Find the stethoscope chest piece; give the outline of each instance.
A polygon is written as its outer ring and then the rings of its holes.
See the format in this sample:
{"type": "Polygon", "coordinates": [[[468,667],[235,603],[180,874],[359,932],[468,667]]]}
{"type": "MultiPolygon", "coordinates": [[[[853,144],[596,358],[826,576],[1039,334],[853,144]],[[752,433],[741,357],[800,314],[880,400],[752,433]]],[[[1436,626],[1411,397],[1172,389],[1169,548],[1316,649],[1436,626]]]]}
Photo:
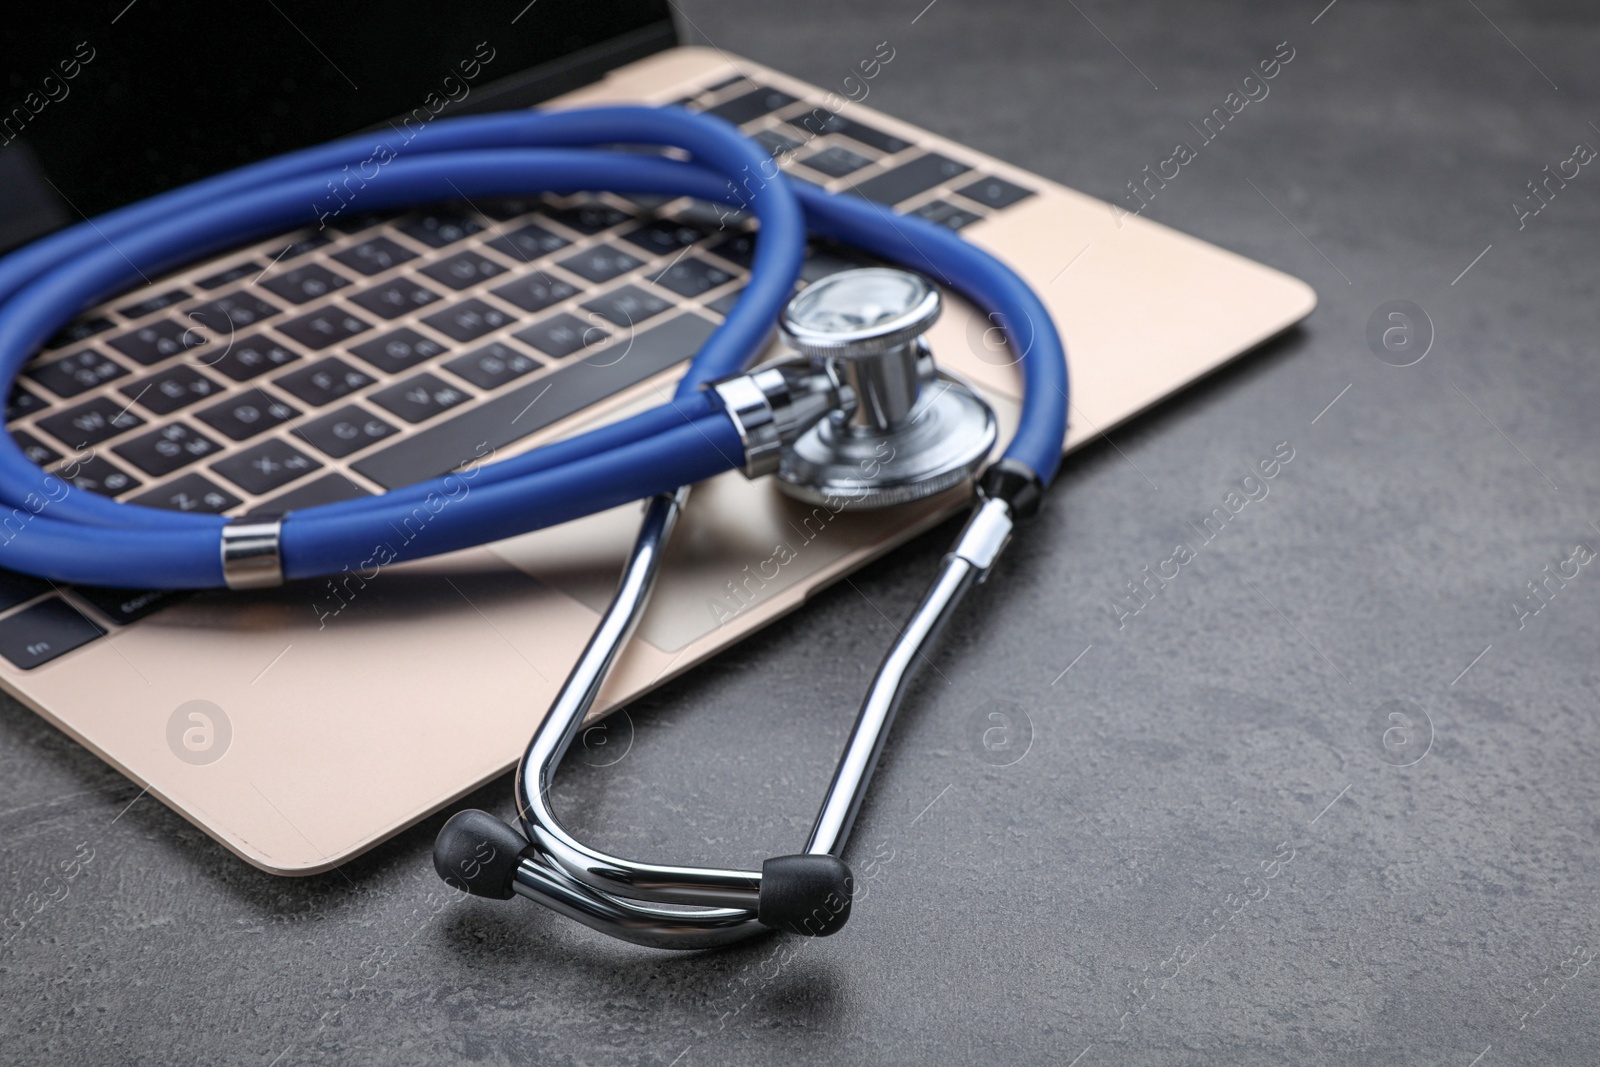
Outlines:
{"type": "Polygon", "coordinates": [[[779,322],[787,341],[819,371],[837,383],[845,403],[817,421],[782,451],[776,473],[778,487],[787,495],[809,503],[848,508],[882,507],[926,498],[968,481],[990,454],[999,435],[995,417],[987,403],[962,381],[938,371],[924,335],[941,314],[940,292],[920,275],[890,268],[865,268],[836,273],[813,283],[790,300],[779,322]]]}

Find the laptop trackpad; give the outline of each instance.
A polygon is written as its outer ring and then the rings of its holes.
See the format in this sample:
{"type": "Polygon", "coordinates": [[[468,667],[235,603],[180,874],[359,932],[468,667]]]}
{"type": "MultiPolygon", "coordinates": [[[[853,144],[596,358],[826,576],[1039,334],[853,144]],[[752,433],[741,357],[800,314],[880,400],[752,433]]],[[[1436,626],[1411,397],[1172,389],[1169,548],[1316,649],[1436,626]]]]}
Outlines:
{"type": "MultiPolygon", "coordinates": [[[[753,484],[738,473],[726,473],[696,487],[669,547],[653,598],[636,634],[663,651],[674,653],[723,626],[759,625],[778,604],[780,596],[841,563],[850,555],[897,541],[905,530],[924,527],[930,515],[946,509],[950,502],[943,496],[918,504],[872,512],[848,512],[797,502],[777,492],[769,478],[753,484]]],[[[621,568],[637,532],[643,508],[637,502],[490,546],[510,563],[596,611],[604,612],[615,590],[621,568]]]]}

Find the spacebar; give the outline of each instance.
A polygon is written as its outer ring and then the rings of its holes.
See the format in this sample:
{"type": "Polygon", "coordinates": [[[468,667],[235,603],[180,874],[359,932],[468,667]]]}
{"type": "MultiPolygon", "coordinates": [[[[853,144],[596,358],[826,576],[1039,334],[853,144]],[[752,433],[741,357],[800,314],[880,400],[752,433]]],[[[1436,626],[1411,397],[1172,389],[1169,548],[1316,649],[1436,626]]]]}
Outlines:
{"type": "Polygon", "coordinates": [[[474,459],[512,443],[692,357],[716,327],[714,323],[687,312],[636,334],[630,344],[623,340],[594,354],[590,360],[572,363],[352,464],[354,470],[389,490],[445,474],[474,459]]]}

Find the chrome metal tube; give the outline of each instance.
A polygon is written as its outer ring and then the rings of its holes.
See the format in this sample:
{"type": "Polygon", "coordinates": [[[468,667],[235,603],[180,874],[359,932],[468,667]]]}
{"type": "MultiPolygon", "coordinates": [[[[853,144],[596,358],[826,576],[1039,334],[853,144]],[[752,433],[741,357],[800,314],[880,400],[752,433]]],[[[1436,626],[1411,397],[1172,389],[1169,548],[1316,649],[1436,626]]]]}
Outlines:
{"type": "MultiPolygon", "coordinates": [[[[599,931],[639,944],[667,948],[717,947],[765,930],[757,917],[761,883],[759,872],[638,863],[581,844],[561,826],[549,802],[552,776],[581,728],[618,654],[637,625],[658,573],[661,558],[688,491],[673,494],[652,499],[613,601],[527,749],[517,775],[519,814],[536,856],[525,854],[513,875],[512,890],[599,931]]],[[[1006,502],[986,498],[974,512],[953,550],[943,559],[938,577],[884,660],[865,699],[806,846],[806,853],[841,855],[894,717],[919,661],[941,632],[968,587],[984,578],[1011,535],[1012,519],[1006,502]]]]}
{"type": "MultiPolygon", "coordinates": [[[[770,928],[828,937],[849,921],[853,876],[841,857],[889,731],[917,667],[972,583],[983,581],[1012,533],[1012,499],[1029,511],[1042,486],[1034,471],[1001,459],[978,484],[978,506],[911,619],[882,662],[860,710],[803,853],[768,857],[760,871],[638,863],[583,844],[561,825],[550,799],[551,782],[647,606],[669,539],[687,498],[687,487],[651,499],[612,601],[526,749],[514,781],[524,838],[488,812],[460,812],[442,828],[434,850],[435,870],[448,882],[493,899],[522,895],[608,935],[656,948],[716,947],[770,928]]],[[[940,313],[940,293],[925,277],[893,269],[871,268],[839,273],[810,285],[788,303],[780,325],[803,358],[779,360],[710,385],[739,436],[749,478],[776,472],[782,490],[802,500],[842,497],[858,506],[880,506],[932,496],[972,477],[992,450],[997,431],[993,411],[973,390],[957,382],[931,394],[921,388],[938,373],[923,335],[940,313]],[[889,445],[899,464],[891,477],[878,468],[879,445],[889,445]]],[[[249,563],[240,534],[239,568],[249,563]]],[[[224,563],[232,559],[225,533],[224,563]]]]}
{"type": "MultiPolygon", "coordinates": [[[[744,910],[753,925],[761,878],[758,872],[641,863],[610,855],[581,843],[562,827],[552,808],[549,793],[552,776],[578,734],[616,658],[637,625],[658,573],[661,558],[687,495],[687,488],[649,500],[641,529],[612,602],[527,749],[517,775],[518,812],[530,841],[553,867],[597,894],[622,896],[637,901],[744,910]]],[[[598,908],[626,907],[620,900],[590,901],[598,908]]],[[[726,926],[727,917],[707,915],[706,920],[726,926]]]]}
{"type": "Polygon", "coordinates": [[[981,582],[1009,539],[1013,524],[1007,504],[992,499],[981,502],[951,552],[944,557],[939,574],[878,669],[861,709],[807,843],[805,852],[841,856],[895,717],[918,666],[940,634],[965,593],[975,581],[981,582]]]}
{"type": "Polygon", "coordinates": [[[637,903],[597,892],[544,863],[524,857],[513,878],[512,888],[515,892],[602,933],[648,947],[685,950],[719,947],[763,931],[748,911],[741,909],[700,909],[690,912],[637,903]]]}

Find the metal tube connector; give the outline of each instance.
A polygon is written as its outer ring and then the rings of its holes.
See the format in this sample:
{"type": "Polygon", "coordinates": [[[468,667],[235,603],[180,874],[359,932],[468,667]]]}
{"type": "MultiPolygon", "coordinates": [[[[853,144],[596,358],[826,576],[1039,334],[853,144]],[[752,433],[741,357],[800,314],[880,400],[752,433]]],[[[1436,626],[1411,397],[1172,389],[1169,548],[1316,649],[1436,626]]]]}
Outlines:
{"type": "Polygon", "coordinates": [[[257,516],[245,516],[233,520],[222,528],[220,548],[223,577],[228,588],[235,590],[269,588],[282,585],[284,581],[281,552],[282,518],[257,516]]]}
{"type": "Polygon", "coordinates": [[[745,450],[744,474],[754,479],[777,471],[782,451],[823,418],[837,409],[847,416],[856,408],[856,393],[841,382],[831,367],[823,362],[803,359],[786,359],[760,366],[748,373],[728,378],[711,385],[737,428],[745,450]]]}

